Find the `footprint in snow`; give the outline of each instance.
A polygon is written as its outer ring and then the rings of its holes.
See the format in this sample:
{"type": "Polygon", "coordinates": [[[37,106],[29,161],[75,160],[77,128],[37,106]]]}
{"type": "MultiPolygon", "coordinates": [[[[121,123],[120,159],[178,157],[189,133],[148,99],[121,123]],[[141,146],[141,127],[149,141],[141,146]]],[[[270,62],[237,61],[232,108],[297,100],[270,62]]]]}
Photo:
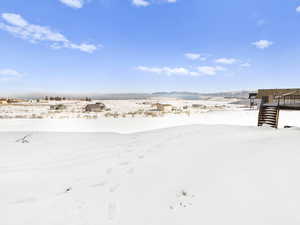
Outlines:
{"type": "Polygon", "coordinates": [[[109,190],[111,192],[115,192],[120,186],[120,184],[116,184],[116,185],[110,187],[109,190]]]}
{"type": "Polygon", "coordinates": [[[143,155],[139,155],[138,158],[140,159],[142,159],[146,156],[143,155]]]}
{"type": "Polygon", "coordinates": [[[127,152],[133,152],[135,150],[132,148],[130,148],[125,151],[127,152]]]}
{"type": "Polygon", "coordinates": [[[112,168],[108,168],[106,171],[107,176],[108,175],[111,174],[113,169],[112,168]]]}
{"type": "Polygon", "coordinates": [[[130,162],[129,161],[126,161],[122,162],[118,165],[122,166],[126,166],[130,164],[130,162]]]}
{"type": "Polygon", "coordinates": [[[127,170],[127,174],[133,174],[134,172],[134,168],[131,168],[127,170]]]}
{"type": "Polygon", "coordinates": [[[91,187],[102,187],[106,185],[106,181],[102,181],[102,182],[95,184],[91,185],[91,187]]]}
{"type": "Polygon", "coordinates": [[[29,203],[33,203],[37,201],[37,199],[33,197],[28,197],[30,198],[21,199],[14,202],[12,203],[17,204],[22,204],[29,203]]]}
{"type": "Polygon", "coordinates": [[[116,216],[117,212],[117,204],[114,202],[110,202],[108,205],[108,215],[107,215],[109,220],[114,220],[116,216]]]}

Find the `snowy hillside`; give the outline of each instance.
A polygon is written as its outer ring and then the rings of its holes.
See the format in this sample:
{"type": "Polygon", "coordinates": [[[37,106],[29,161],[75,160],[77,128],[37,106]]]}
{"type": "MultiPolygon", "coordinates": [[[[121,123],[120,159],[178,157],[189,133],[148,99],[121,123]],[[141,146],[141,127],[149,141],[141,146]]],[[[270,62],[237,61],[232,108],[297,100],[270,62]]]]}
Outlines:
{"type": "MultiPolygon", "coordinates": [[[[188,115],[169,115],[164,117],[148,118],[143,117],[137,118],[100,118],[91,120],[77,119],[0,119],[0,132],[14,131],[18,131],[66,132],[106,132],[129,133],[153,130],[171,127],[200,124],[219,125],[257,126],[258,112],[257,110],[235,110],[233,111],[219,111],[187,116],[188,115]]],[[[279,127],[283,127],[286,125],[300,127],[299,115],[300,115],[298,111],[280,111],[279,127]]]]}
{"type": "Polygon", "coordinates": [[[197,225],[201,224],[212,225],[228,224],[232,225],[299,224],[300,182],[298,178],[300,151],[296,146],[300,145],[299,129],[287,129],[277,130],[265,128],[211,125],[195,125],[132,134],[94,133],[0,132],[0,149],[0,225],[91,225],[112,224],[145,225],[197,225]]]}

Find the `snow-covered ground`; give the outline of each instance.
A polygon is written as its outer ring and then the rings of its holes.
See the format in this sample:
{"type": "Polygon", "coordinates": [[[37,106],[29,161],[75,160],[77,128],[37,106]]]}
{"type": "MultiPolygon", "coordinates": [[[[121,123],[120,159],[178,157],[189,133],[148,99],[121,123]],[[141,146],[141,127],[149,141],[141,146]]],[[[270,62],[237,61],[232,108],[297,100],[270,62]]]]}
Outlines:
{"type": "MultiPolygon", "coordinates": [[[[300,128],[286,129],[256,128],[258,110],[249,110],[235,106],[226,106],[224,110],[220,110],[187,114],[169,114],[162,117],[141,117],[82,119],[0,119],[0,225],[121,225],[194,225],[204,224],[211,225],[229,224],[233,225],[300,224],[300,182],[298,176],[300,157],[300,128]]],[[[283,111],[280,114],[280,126],[289,125],[300,127],[299,112],[283,111]]]]}
{"type": "Polygon", "coordinates": [[[299,137],[300,129],[279,129],[217,125],[194,125],[130,134],[103,133],[13,132],[2,132],[0,136],[0,213],[0,224],[7,225],[92,225],[111,224],[150,225],[188,225],[211,224],[249,225],[284,224],[295,225],[300,223],[300,182],[298,178],[300,155],[299,147],[300,141],[299,137]]]}
{"type": "MultiPolygon", "coordinates": [[[[133,118],[129,117],[125,118],[106,118],[104,117],[96,119],[0,119],[0,131],[45,131],[68,132],[107,132],[130,133],[145,131],[178,126],[198,124],[225,125],[252,126],[256,126],[257,124],[258,111],[256,110],[239,109],[239,110],[228,111],[230,110],[201,113],[188,116],[183,114],[179,115],[167,115],[163,117],[141,117],[133,118]]],[[[280,127],[287,125],[300,127],[300,112],[296,111],[280,111],[279,126],[280,127]]]]}
{"type": "Polygon", "coordinates": [[[95,100],[90,102],[77,100],[49,101],[41,100],[40,102],[32,101],[21,102],[17,103],[0,105],[0,119],[75,119],[92,119],[112,117],[116,118],[133,117],[148,117],[147,113],[154,114],[154,117],[158,116],[162,116],[170,114],[197,114],[205,112],[216,111],[231,110],[239,108],[240,106],[229,103],[237,100],[235,99],[216,98],[211,100],[184,100],[176,99],[161,98],[157,99],[131,100],[95,100]],[[106,107],[102,112],[85,112],[86,105],[96,103],[99,102],[103,103],[106,107]],[[165,104],[169,104],[175,109],[171,112],[154,112],[158,108],[154,105],[157,103],[165,104]],[[57,110],[50,109],[51,107],[56,105],[63,105],[65,109],[57,110]]]}

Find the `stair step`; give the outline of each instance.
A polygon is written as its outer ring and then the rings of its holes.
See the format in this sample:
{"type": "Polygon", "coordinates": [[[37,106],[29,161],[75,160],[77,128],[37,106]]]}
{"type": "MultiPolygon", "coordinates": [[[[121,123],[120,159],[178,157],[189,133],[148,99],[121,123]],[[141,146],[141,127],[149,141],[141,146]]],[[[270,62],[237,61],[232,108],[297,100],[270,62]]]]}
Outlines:
{"type": "Polygon", "coordinates": [[[265,112],[277,112],[277,110],[262,110],[265,112]]]}
{"type": "Polygon", "coordinates": [[[278,113],[274,114],[260,114],[263,116],[276,116],[277,114],[278,113]]]}
{"type": "Polygon", "coordinates": [[[266,123],[266,122],[262,124],[259,125],[261,126],[265,124],[272,126],[276,126],[276,124],[274,123],[266,123]]]}
{"type": "Polygon", "coordinates": [[[276,119],[270,118],[264,118],[259,120],[260,121],[267,121],[276,122],[276,119]]]}
{"type": "Polygon", "coordinates": [[[260,115],[261,118],[265,117],[272,118],[276,118],[277,115],[260,115]]]}
{"type": "Polygon", "coordinates": [[[264,111],[261,113],[264,113],[269,114],[267,113],[274,114],[275,113],[276,115],[277,111],[264,111]]]}
{"type": "Polygon", "coordinates": [[[264,116],[269,116],[274,117],[275,116],[276,118],[277,114],[278,113],[274,114],[263,114],[263,113],[259,115],[264,116]]]}
{"type": "Polygon", "coordinates": [[[267,112],[277,112],[277,108],[276,110],[265,110],[265,109],[262,111],[267,112]]]}
{"type": "Polygon", "coordinates": [[[278,119],[279,110],[278,106],[261,106],[258,118],[258,126],[262,126],[265,124],[272,127],[276,128],[277,127],[278,119]]]}
{"type": "Polygon", "coordinates": [[[275,121],[276,123],[276,118],[260,118],[259,121],[275,121]]]}
{"type": "Polygon", "coordinates": [[[276,118],[276,115],[261,115],[260,118],[276,118]]]}

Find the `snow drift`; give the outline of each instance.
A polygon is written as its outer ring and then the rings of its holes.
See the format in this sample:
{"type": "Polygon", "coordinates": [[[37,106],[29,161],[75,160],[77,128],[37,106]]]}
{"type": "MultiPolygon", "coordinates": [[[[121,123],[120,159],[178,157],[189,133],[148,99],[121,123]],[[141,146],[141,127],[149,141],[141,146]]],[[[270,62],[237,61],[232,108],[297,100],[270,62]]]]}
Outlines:
{"type": "Polygon", "coordinates": [[[298,178],[300,168],[299,129],[277,130],[265,128],[212,125],[194,125],[133,134],[99,133],[1,132],[0,139],[0,213],[0,224],[11,225],[90,225],[113,224],[148,225],[196,225],[203,224],[210,225],[228,224],[232,225],[299,224],[300,220],[300,182],[298,178]]]}

